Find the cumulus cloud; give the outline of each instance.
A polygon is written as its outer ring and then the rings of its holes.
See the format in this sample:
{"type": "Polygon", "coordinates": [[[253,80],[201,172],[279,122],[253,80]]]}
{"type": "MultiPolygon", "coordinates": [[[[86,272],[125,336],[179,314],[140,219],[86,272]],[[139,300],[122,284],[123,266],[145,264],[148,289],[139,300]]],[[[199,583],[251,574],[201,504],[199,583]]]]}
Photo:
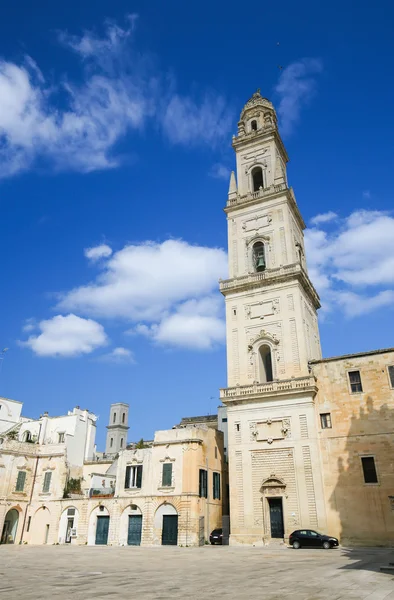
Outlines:
{"type": "Polygon", "coordinates": [[[315,216],[310,219],[310,223],[313,225],[318,225],[320,224],[329,222],[337,218],[338,215],[334,212],[330,211],[325,213],[319,214],[315,216]]]}
{"type": "Polygon", "coordinates": [[[134,355],[132,351],[126,348],[122,347],[116,347],[110,352],[101,356],[97,359],[101,362],[105,362],[119,364],[135,364],[135,360],[134,355]]]}
{"type": "Polygon", "coordinates": [[[98,264],[99,271],[96,280],[60,295],[58,309],[70,311],[96,318],[121,319],[136,325],[129,332],[148,335],[158,342],[173,345],[200,348],[209,348],[223,340],[224,330],[221,299],[211,295],[217,290],[219,278],[227,276],[227,255],[223,249],[191,245],[181,240],[168,240],[161,243],[147,242],[126,246],[108,258],[103,258],[98,264]]]}
{"type": "Polygon", "coordinates": [[[86,248],[84,251],[85,256],[90,260],[94,262],[102,258],[107,258],[112,255],[112,250],[109,246],[105,244],[100,245],[95,247],[86,248]]]}
{"type": "Polygon", "coordinates": [[[30,348],[36,354],[40,356],[49,356],[70,357],[90,353],[97,348],[107,344],[107,337],[102,325],[93,320],[79,317],[74,314],[69,314],[66,316],[58,315],[48,320],[43,320],[37,326],[42,333],[30,336],[27,341],[21,342],[21,344],[30,348]]]}
{"type": "Polygon", "coordinates": [[[281,121],[281,131],[285,136],[291,134],[299,120],[302,109],[309,104],[316,92],[317,85],[316,76],[322,71],[323,67],[322,63],[319,59],[311,58],[305,58],[287,66],[281,73],[278,83],[275,88],[275,90],[279,97],[278,113],[281,121]]]}
{"type": "Polygon", "coordinates": [[[100,262],[101,271],[95,281],[72,290],[61,297],[58,307],[64,310],[72,310],[98,317],[118,317],[135,320],[159,318],[175,304],[194,297],[200,297],[209,293],[216,287],[219,278],[225,276],[227,269],[227,256],[223,249],[197,246],[191,245],[181,240],[167,240],[162,243],[148,242],[136,245],[128,245],[111,256],[108,260],[100,262]]]}
{"type": "Polygon", "coordinates": [[[165,316],[159,323],[148,326],[144,324],[137,325],[136,332],[153,338],[157,342],[161,344],[204,350],[209,349],[225,341],[225,324],[223,320],[221,299],[217,296],[212,296],[197,300],[190,300],[179,305],[173,313],[165,316]]]}
{"type": "Polygon", "coordinates": [[[318,221],[316,227],[306,230],[305,239],[310,276],[326,302],[325,309],[330,310],[340,306],[348,317],[369,313],[379,307],[392,305],[394,290],[389,286],[394,286],[394,217],[382,211],[357,210],[345,218],[336,220],[336,227],[328,232],[324,230],[324,221],[318,221]]]}
{"type": "Polygon", "coordinates": [[[115,24],[108,24],[102,38],[89,30],[80,36],[61,33],[58,37],[64,46],[75,53],[82,64],[83,74],[82,82],[76,84],[59,73],[58,82],[48,83],[32,57],[26,57],[23,64],[17,64],[0,59],[0,177],[8,177],[33,167],[37,162],[58,170],[74,170],[82,172],[113,168],[119,165],[120,159],[115,150],[117,143],[127,135],[140,131],[149,120],[155,119],[172,143],[192,145],[203,143],[212,146],[217,139],[229,133],[230,117],[223,98],[214,94],[204,94],[199,102],[192,97],[177,95],[174,84],[167,89],[165,79],[150,57],[133,49],[133,33],[137,16],[131,15],[123,28],[115,24]]]}

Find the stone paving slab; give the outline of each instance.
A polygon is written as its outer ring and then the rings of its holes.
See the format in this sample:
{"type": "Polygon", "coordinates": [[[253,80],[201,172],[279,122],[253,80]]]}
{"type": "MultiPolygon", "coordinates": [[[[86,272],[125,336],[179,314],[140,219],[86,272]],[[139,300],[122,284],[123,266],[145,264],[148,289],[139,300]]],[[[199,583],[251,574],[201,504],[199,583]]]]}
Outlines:
{"type": "Polygon", "coordinates": [[[153,600],[218,598],[284,600],[394,600],[394,576],[380,572],[380,566],[393,560],[394,552],[386,549],[351,549],[316,550],[281,548],[223,547],[219,546],[196,548],[160,547],[159,548],[78,546],[0,546],[0,600],[21,598],[25,600],[38,599],[124,599],[153,600]]]}

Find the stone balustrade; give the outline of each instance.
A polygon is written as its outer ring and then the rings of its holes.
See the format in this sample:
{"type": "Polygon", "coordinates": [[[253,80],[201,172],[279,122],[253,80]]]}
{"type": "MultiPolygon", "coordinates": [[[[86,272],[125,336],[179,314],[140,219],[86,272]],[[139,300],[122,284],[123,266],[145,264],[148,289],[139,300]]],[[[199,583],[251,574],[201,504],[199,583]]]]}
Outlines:
{"type": "Polygon", "coordinates": [[[288,186],[285,183],[272,185],[266,188],[263,188],[255,192],[251,192],[247,194],[233,198],[229,199],[226,206],[234,206],[241,205],[247,203],[256,199],[263,198],[270,195],[286,191],[289,191],[292,195],[292,189],[287,187],[288,186]]]}
{"type": "Polygon", "coordinates": [[[293,263],[291,264],[272,269],[268,269],[262,272],[252,273],[245,276],[220,281],[220,291],[224,291],[240,287],[246,284],[257,283],[264,280],[275,279],[281,276],[292,274],[301,273],[303,270],[302,266],[298,263],[293,263]]]}
{"type": "Polygon", "coordinates": [[[277,380],[266,383],[255,383],[251,385],[244,386],[238,385],[234,387],[224,388],[220,390],[220,400],[226,400],[230,399],[237,400],[244,398],[242,397],[259,396],[266,396],[276,394],[284,394],[288,392],[309,390],[313,389],[317,392],[316,384],[316,380],[314,376],[310,375],[310,376],[287,379],[288,380],[277,380]]]}

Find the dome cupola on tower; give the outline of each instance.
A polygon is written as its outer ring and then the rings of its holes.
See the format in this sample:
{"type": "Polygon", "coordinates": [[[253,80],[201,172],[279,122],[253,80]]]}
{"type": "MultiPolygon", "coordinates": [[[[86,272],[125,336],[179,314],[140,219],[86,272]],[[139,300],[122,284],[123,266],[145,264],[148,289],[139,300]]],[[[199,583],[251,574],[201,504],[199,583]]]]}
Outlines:
{"type": "Polygon", "coordinates": [[[272,103],[268,99],[261,96],[259,88],[252,96],[245,105],[241,113],[238,125],[238,136],[242,136],[246,134],[252,134],[264,130],[277,127],[277,120],[275,110],[272,103]]]}

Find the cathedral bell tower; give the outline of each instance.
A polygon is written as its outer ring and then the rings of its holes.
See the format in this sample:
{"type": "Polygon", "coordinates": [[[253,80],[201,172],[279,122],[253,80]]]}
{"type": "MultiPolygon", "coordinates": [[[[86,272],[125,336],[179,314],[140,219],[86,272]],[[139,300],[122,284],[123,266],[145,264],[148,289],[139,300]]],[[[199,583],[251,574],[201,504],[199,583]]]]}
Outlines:
{"type": "MultiPolygon", "coordinates": [[[[232,138],[236,157],[236,174],[231,175],[226,211],[228,224],[229,279],[220,283],[220,289],[225,298],[226,310],[228,387],[221,391],[221,399],[228,409],[231,525],[232,543],[253,542],[269,539],[272,534],[269,515],[269,505],[261,501],[261,486],[272,474],[278,489],[286,490],[289,477],[295,478],[297,452],[292,449],[292,458],[281,459],[280,453],[290,445],[295,449],[293,437],[300,434],[300,415],[314,423],[313,400],[316,390],[315,378],[309,372],[308,361],[321,358],[318,324],[316,311],[320,306],[319,298],[308,276],[303,235],[305,224],[298,208],[293,190],[288,186],[286,168],[288,156],[278,131],[276,114],[273,105],[257,91],[243,108],[238,125],[238,134],[232,138]],[[258,469],[253,468],[253,460],[259,463],[258,469]]],[[[281,515],[284,531],[295,522],[294,516],[288,519],[282,502],[281,515]]],[[[317,449],[309,450],[316,459],[317,449]]],[[[296,522],[311,522],[306,517],[296,522]]]]}

